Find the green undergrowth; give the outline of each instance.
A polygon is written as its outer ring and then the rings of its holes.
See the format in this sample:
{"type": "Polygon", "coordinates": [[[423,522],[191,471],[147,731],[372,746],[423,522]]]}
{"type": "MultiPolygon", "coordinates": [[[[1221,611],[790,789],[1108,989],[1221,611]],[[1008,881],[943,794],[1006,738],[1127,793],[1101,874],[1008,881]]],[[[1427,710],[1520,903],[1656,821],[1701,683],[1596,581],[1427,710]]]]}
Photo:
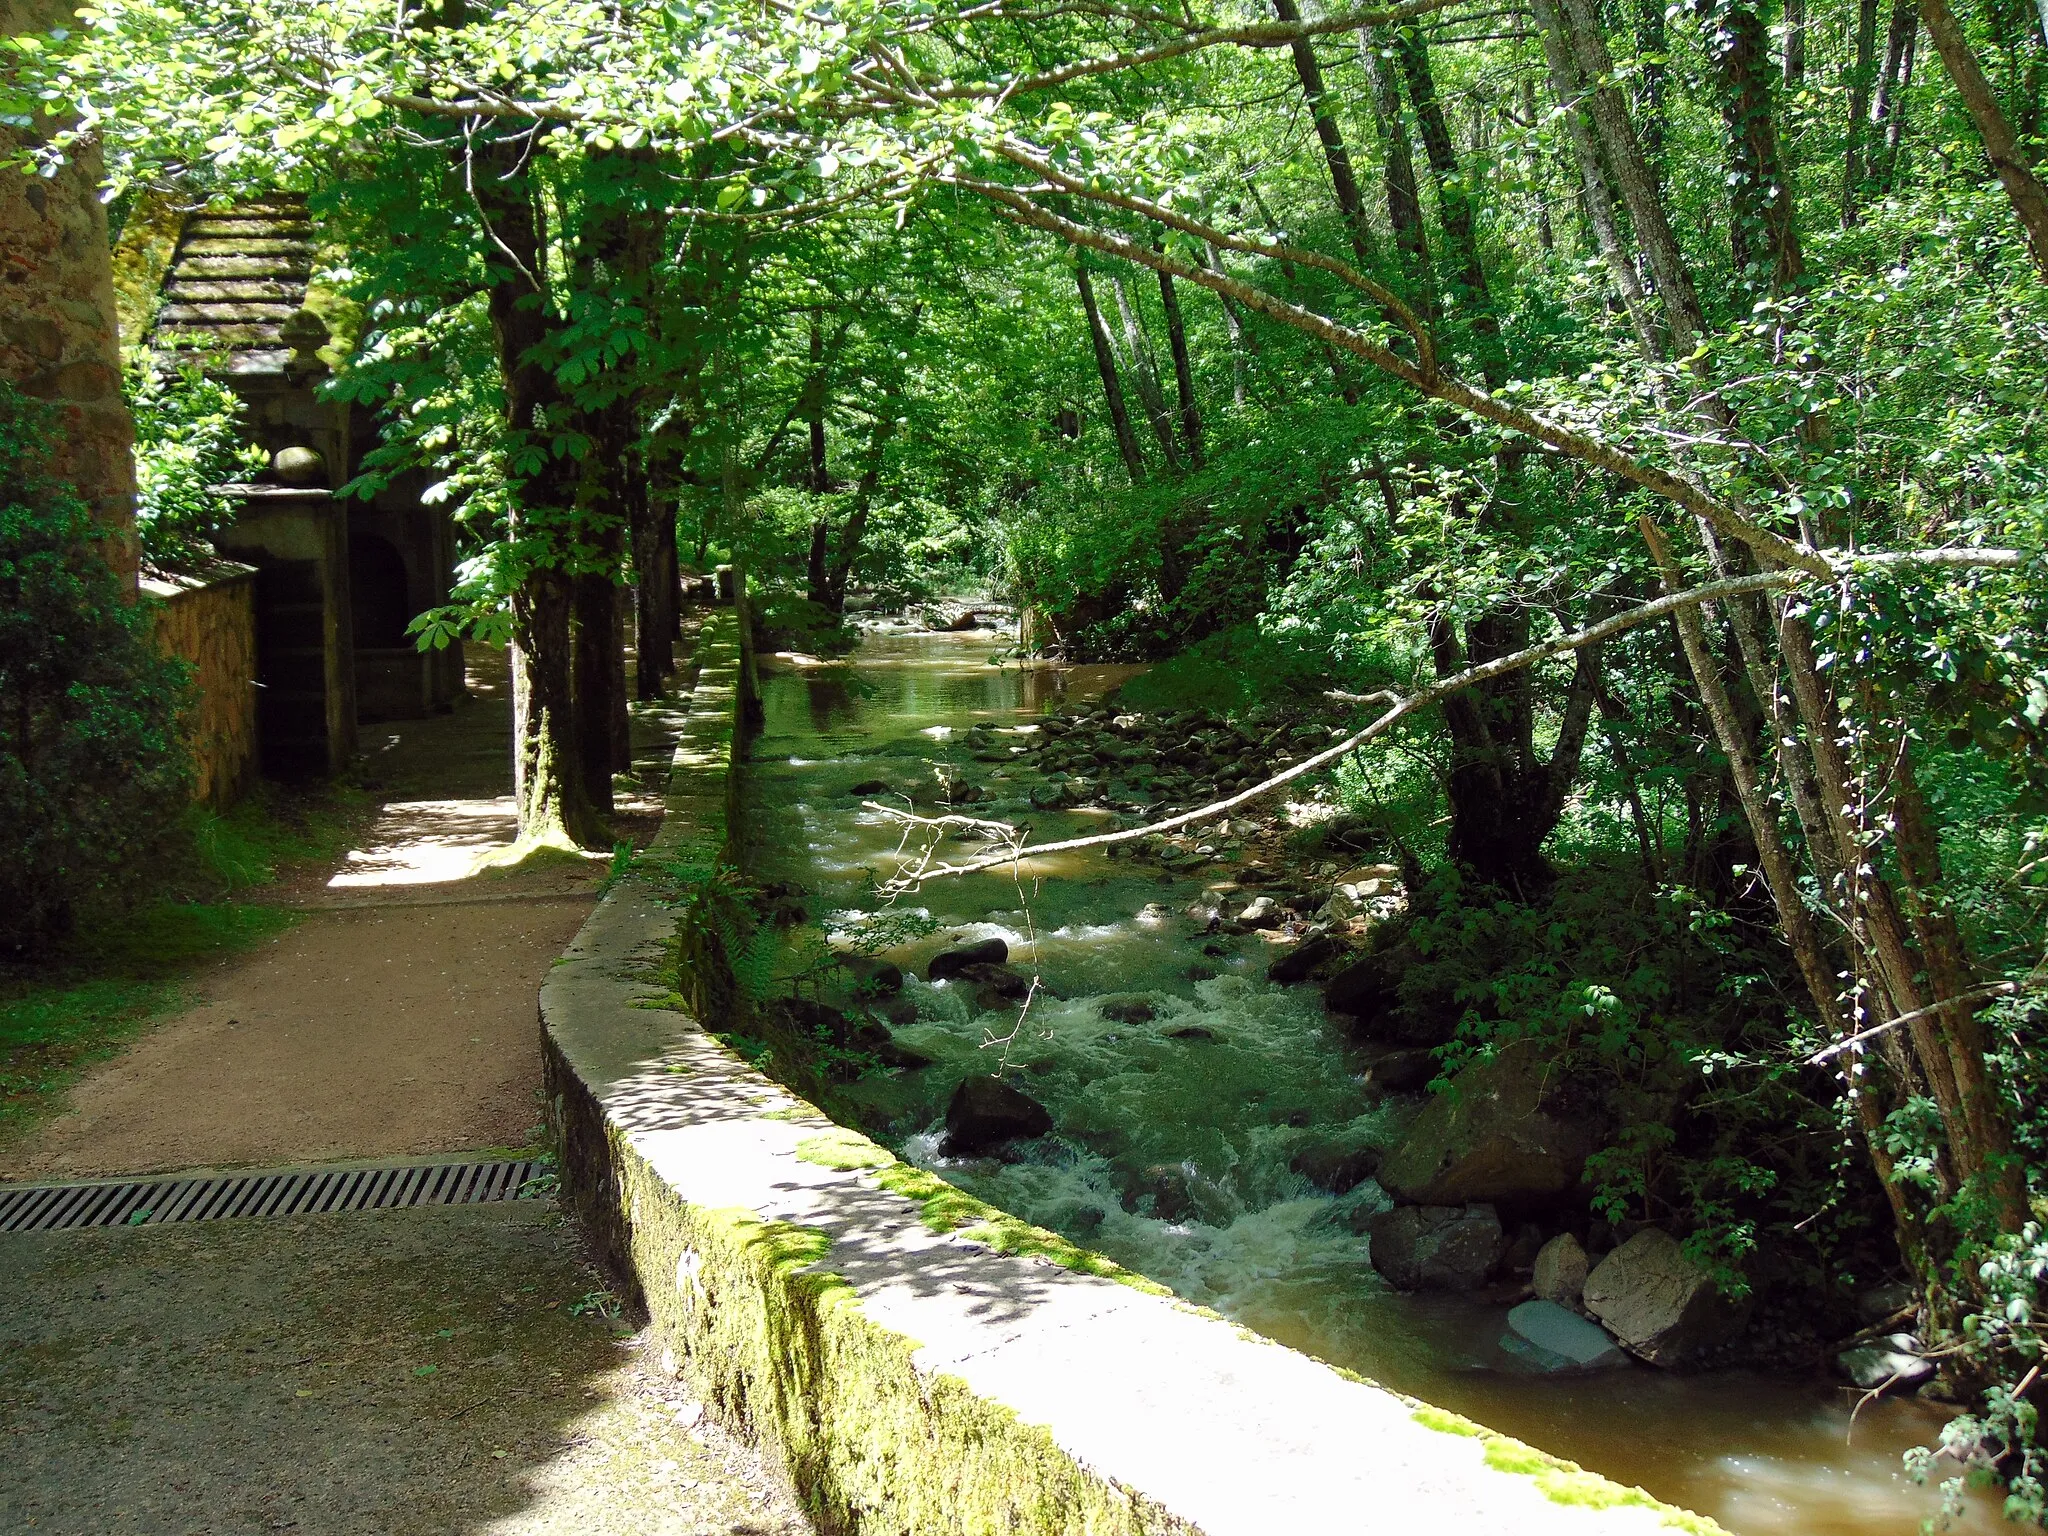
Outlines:
{"type": "Polygon", "coordinates": [[[252,890],[271,883],[292,868],[329,861],[343,854],[372,801],[361,791],[344,785],[324,786],[314,791],[293,791],[264,783],[230,810],[218,813],[196,809],[191,814],[192,863],[168,878],[183,894],[214,897],[252,890]]]}
{"type": "Polygon", "coordinates": [[[1547,1499],[1561,1505],[1598,1510],[1627,1507],[1643,1508],[1657,1512],[1665,1526],[1697,1536],[1728,1536],[1723,1527],[1708,1518],[1663,1503],[1640,1488],[1625,1486],[1482,1426],[1458,1414],[1425,1404],[1416,1404],[1412,1416],[1414,1421],[1433,1431],[1482,1441],[1486,1466],[1496,1471],[1531,1478],[1547,1499]]]}

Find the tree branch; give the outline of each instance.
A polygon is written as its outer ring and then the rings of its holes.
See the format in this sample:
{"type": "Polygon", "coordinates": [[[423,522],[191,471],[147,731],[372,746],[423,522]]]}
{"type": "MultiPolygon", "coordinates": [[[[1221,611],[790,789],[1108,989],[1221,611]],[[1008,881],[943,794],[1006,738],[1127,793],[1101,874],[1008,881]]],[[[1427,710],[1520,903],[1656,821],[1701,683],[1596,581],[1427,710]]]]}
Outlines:
{"type": "MultiPolygon", "coordinates": [[[[1194,810],[1131,829],[1032,846],[1026,844],[1019,829],[1008,852],[957,864],[930,866],[927,859],[910,874],[881,883],[885,895],[901,894],[928,879],[1001,867],[1019,859],[1128,842],[1222,816],[1308,774],[1330,766],[1409,715],[1482,682],[1600,642],[1677,610],[1740,595],[1794,586],[1804,579],[1799,572],[1779,570],[1716,582],[1653,599],[1586,628],[1463,670],[1406,697],[1389,691],[1347,698],[1356,703],[1392,702],[1386,710],[1363,729],[1250,788],[1194,810]]],[[[927,819],[873,801],[863,807],[910,824],[936,825],[956,818],[927,819]]]]}

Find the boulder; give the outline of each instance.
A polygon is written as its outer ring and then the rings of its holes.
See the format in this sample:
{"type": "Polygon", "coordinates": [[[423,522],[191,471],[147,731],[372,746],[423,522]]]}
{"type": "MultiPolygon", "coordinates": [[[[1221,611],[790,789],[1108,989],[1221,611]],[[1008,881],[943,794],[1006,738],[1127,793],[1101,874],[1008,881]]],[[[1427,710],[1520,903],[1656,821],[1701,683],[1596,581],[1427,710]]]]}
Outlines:
{"type": "Polygon", "coordinates": [[[1937,1374],[1936,1365],[1920,1354],[1921,1342],[1912,1335],[1901,1332],[1840,1353],[1836,1358],[1837,1367],[1856,1387],[1865,1391],[1914,1389],[1937,1374]]]}
{"type": "Polygon", "coordinates": [[[1538,1252],[1535,1258],[1531,1281],[1532,1288],[1539,1299],[1576,1311],[1581,1307],[1584,1288],[1590,1269],[1590,1260],[1576,1237],[1568,1233],[1551,1238],[1538,1252]]]}
{"type": "Polygon", "coordinates": [[[1348,1145],[1342,1142],[1312,1144],[1297,1149],[1290,1158],[1289,1168],[1318,1188],[1335,1195],[1347,1194],[1375,1172],[1382,1155],[1380,1149],[1370,1146],[1348,1145]]]}
{"type": "Polygon", "coordinates": [[[1067,804],[1067,795],[1064,786],[1060,784],[1047,783],[1032,786],[1029,792],[1029,802],[1034,809],[1042,811],[1056,810],[1067,804]]]}
{"type": "Polygon", "coordinates": [[[1007,961],[1009,954],[1007,943],[998,936],[941,952],[933,957],[927,967],[927,980],[934,982],[947,979],[963,972],[967,967],[979,964],[1001,964],[1007,961]]]}
{"type": "Polygon", "coordinates": [[[1005,965],[990,963],[976,963],[960,968],[950,979],[976,987],[977,995],[988,995],[1007,1000],[1021,1000],[1029,993],[1030,979],[1005,965]]]}
{"type": "Polygon", "coordinates": [[[1612,1337],[1595,1324],[1551,1300],[1539,1299],[1522,1303],[1509,1311],[1507,1332],[1499,1339],[1500,1347],[1519,1362],[1545,1373],[1600,1370],[1625,1365],[1628,1357],[1612,1337]]]}
{"type": "Polygon", "coordinates": [[[1314,916],[1319,921],[1333,923],[1347,922],[1360,915],[1363,910],[1357,900],[1342,888],[1337,888],[1315,911],[1314,916]]]}
{"type": "Polygon", "coordinates": [[[1513,1045],[1491,1061],[1470,1065],[1424,1107],[1403,1143],[1389,1155],[1378,1176],[1390,1194],[1406,1203],[1438,1205],[1560,1197],[1577,1185],[1595,1140],[1583,1114],[1574,1114],[1557,1102],[1560,1073],[1533,1043],[1513,1045]]]}
{"type": "Polygon", "coordinates": [[[1378,955],[1368,955],[1335,972],[1323,986],[1324,1006],[1331,1012],[1348,1016],[1367,1026],[1392,1009],[1398,1001],[1394,978],[1378,955]]]}
{"type": "Polygon", "coordinates": [[[1274,961],[1268,968],[1268,979],[1276,984],[1289,985],[1305,980],[1315,968],[1338,953],[1340,948],[1336,940],[1326,935],[1317,935],[1307,939],[1274,961]]]}
{"type": "Polygon", "coordinates": [[[1859,1319],[1868,1327],[1886,1322],[1917,1306],[1921,1298],[1918,1290],[1907,1282],[1893,1282],[1874,1287],[1859,1293],[1854,1300],[1859,1319]]]}
{"type": "Polygon", "coordinates": [[[1126,1180],[1122,1191],[1124,1207],[1138,1214],[1148,1214],[1155,1219],[1172,1224],[1200,1218],[1198,1198],[1204,1191],[1198,1175],[1187,1164],[1163,1164],[1149,1167],[1134,1178],[1126,1180]]]}
{"type": "Polygon", "coordinates": [[[849,1044],[873,1057],[884,1067],[913,1070],[932,1065],[934,1058],[896,1041],[888,1028],[878,1022],[869,1022],[854,1029],[849,1044]]]}
{"type": "Polygon", "coordinates": [[[1142,994],[1113,994],[1098,999],[1097,1010],[1102,1018],[1116,1023],[1135,1024],[1152,1021],[1156,1012],[1152,999],[1142,994]]]}
{"type": "Polygon", "coordinates": [[[866,780],[851,786],[849,794],[864,796],[888,793],[892,787],[888,780],[878,778],[866,780]]]}
{"type": "Polygon", "coordinates": [[[892,1037],[873,1048],[873,1053],[884,1067],[909,1071],[922,1069],[931,1066],[936,1059],[912,1047],[907,1046],[892,1037]]]}
{"type": "Polygon", "coordinates": [[[1746,1310],[1721,1295],[1706,1269],[1687,1256],[1676,1239],[1658,1228],[1646,1228],[1609,1253],[1589,1274],[1583,1290],[1584,1307],[1632,1353],[1654,1365],[1677,1368],[1692,1364],[1739,1331],[1746,1310]]]}
{"type": "Polygon", "coordinates": [[[1205,1026],[1194,1024],[1176,1026],[1164,1032],[1164,1038],[1192,1043],[1214,1043],[1218,1037],[1215,1031],[1205,1026]]]}
{"type": "Polygon", "coordinates": [[[1467,1207],[1441,1206],[1403,1206],[1376,1215],[1369,1224],[1371,1261],[1378,1272],[1397,1288],[1463,1291],[1481,1287],[1493,1269],[1503,1246],[1503,1232],[1493,1207],[1484,1204],[1467,1207]]]}
{"type": "Polygon", "coordinates": [[[1388,1052],[1373,1062],[1364,1075],[1365,1086],[1377,1092],[1388,1093],[1417,1092],[1425,1088],[1437,1075],[1439,1068],[1435,1053],[1427,1048],[1400,1048],[1388,1052]]]}
{"type": "Polygon", "coordinates": [[[789,997],[773,1000],[771,1010],[781,1023],[793,1033],[821,1042],[844,1047],[854,1042],[855,1026],[849,1015],[840,1009],[807,998],[789,997]]]}
{"type": "Polygon", "coordinates": [[[998,1078],[976,1076],[961,1081],[949,1102],[945,1117],[945,1135],[939,1150],[945,1156],[971,1156],[993,1150],[1008,1142],[1042,1136],[1053,1128],[1052,1116],[1042,1104],[998,1078]]]}
{"type": "Polygon", "coordinates": [[[852,953],[839,956],[840,964],[852,979],[861,993],[872,996],[892,995],[902,991],[904,980],[902,969],[893,963],[875,956],[857,953],[852,953]]]}
{"type": "Polygon", "coordinates": [[[1247,930],[1259,930],[1277,928],[1282,920],[1279,903],[1271,896],[1262,895],[1252,899],[1235,917],[1234,921],[1247,930]]]}

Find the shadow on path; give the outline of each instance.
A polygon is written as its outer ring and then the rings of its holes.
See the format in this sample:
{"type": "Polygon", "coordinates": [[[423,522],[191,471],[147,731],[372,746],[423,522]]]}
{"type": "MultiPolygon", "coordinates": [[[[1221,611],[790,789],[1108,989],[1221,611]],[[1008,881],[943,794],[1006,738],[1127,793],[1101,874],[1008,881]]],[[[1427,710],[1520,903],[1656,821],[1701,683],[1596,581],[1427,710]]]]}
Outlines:
{"type": "Polygon", "coordinates": [[[808,1536],[810,1527],[754,1457],[705,1422],[682,1384],[664,1378],[644,1341],[589,1304],[604,1282],[581,1259],[565,1217],[538,1203],[0,1237],[0,1291],[15,1299],[0,1317],[0,1529],[77,1535],[296,1532],[320,1536],[808,1536]]]}

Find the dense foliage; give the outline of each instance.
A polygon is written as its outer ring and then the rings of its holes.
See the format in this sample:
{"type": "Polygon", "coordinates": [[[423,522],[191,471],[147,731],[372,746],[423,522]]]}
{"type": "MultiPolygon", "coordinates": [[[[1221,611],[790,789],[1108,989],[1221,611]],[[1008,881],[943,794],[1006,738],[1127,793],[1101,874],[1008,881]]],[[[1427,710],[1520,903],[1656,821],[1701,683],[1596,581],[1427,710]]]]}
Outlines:
{"type": "Polygon", "coordinates": [[[118,577],[99,552],[88,511],[72,492],[48,473],[54,411],[0,384],[0,701],[0,819],[10,830],[0,862],[0,950],[32,948],[65,932],[86,904],[121,887],[181,823],[190,774],[177,726],[185,689],[184,667],[156,649],[147,612],[126,597],[118,577]]]}
{"type": "Polygon", "coordinates": [[[176,570],[202,563],[214,554],[208,538],[231,518],[234,503],[218,489],[263,466],[262,451],[247,446],[239,431],[245,408],[229,387],[206,376],[194,361],[164,368],[151,360],[129,371],[126,395],[136,430],[136,525],[143,563],[158,570],[176,570]]]}

